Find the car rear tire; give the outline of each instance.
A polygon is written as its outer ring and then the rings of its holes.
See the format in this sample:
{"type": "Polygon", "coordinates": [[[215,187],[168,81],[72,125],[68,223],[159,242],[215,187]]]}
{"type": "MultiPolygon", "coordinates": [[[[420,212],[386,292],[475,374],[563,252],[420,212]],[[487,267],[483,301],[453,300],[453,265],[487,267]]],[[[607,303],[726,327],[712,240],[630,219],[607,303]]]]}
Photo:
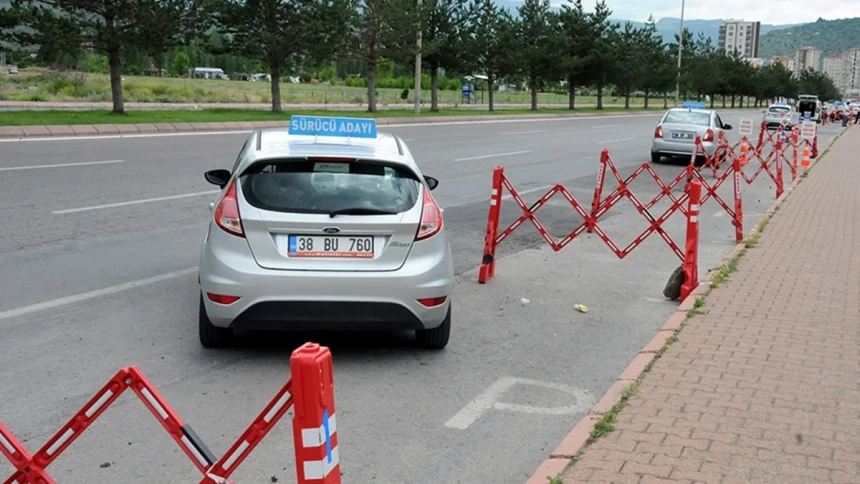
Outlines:
{"type": "Polygon", "coordinates": [[[234,334],[231,328],[222,328],[213,325],[209,319],[205,309],[202,293],[199,302],[199,337],[201,345],[206,348],[216,348],[228,346],[232,342],[234,334]]]}
{"type": "Polygon", "coordinates": [[[445,348],[449,341],[451,327],[452,305],[450,305],[447,314],[441,325],[436,328],[415,331],[416,342],[417,346],[423,349],[434,350],[440,350],[445,348]]]}
{"type": "Polygon", "coordinates": [[[651,152],[651,162],[657,164],[655,163],[660,163],[662,159],[662,157],[659,153],[653,152],[651,152]]]}

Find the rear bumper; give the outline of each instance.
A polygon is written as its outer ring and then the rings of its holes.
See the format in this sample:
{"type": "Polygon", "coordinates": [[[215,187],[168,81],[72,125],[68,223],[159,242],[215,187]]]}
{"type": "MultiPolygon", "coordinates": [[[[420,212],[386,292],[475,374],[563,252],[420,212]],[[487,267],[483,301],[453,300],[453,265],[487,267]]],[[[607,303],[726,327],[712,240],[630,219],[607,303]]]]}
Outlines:
{"type": "MultiPolygon", "coordinates": [[[[696,146],[694,142],[685,142],[671,141],[663,139],[655,138],[652,143],[651,152],[666,156],[692,156],[696,146]]],[[[702,142],[702,146],[709,157],[714,155],[717,145],[713,142],[702,142]]]]}
{"type": "Polygon", "coordinates": [[[204,307],[211,323],[216,326],[252,330],[296,331],[319,330],[358,331],[431,329],[439,326],[444,321],[450,305],[454,281],[453,264],[450,248],[443,233],[420,243],[434,245],[421,250],[413,249],[403,266],[395,271],[371,272],[297,271],[263,269],[257,263],[250,252],[246,239],[230,236],[216,227],[210,229],[210,233],[203,245],[200,263],[200,285],[203,292],[241,297],[236,302],[226,305],[215,303],[204,296],[204,307]],[[427,308],[418,299],[448,297],[443,304],[427,308]]]}

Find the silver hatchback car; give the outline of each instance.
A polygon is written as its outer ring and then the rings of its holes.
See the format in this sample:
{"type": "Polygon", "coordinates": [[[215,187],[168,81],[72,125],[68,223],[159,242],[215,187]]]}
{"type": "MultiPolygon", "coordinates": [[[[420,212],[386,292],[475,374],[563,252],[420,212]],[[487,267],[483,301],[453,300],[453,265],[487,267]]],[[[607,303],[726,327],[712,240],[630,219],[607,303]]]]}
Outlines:
{"type": "Polygon", "coordinates": [[[705,108],[704,103],[694,103],[695,108],[686,103],[680,108],[673,108],[666,112],[655,129],[651,149],[651,162],[658,163],[664,157],[691,157],[696,148],[695,139],[699,135],[703,147],[709,157],[714,155],[717,149],[719,136],[723,131],[732,129],[732,125],[724,124],[716,111],[705,108]]]}
{"type": "Polygon", "coordinates": [[[449,341],[454,275],[453,260],[440,209],[430,193],[439,181],[422,175],[404,141],[394,135],[377,132],[374,119],[293,116],[289,128],[257,131],[247,139],[232,170],[207,171],[206,180],[222,188],[201,252],[199,268],[200,299],[199,314],[199,338],[204,348],[228,345],[236,330],[363,331],[415,330],[417,345],[429,349],[443,349],[449,341]]]}

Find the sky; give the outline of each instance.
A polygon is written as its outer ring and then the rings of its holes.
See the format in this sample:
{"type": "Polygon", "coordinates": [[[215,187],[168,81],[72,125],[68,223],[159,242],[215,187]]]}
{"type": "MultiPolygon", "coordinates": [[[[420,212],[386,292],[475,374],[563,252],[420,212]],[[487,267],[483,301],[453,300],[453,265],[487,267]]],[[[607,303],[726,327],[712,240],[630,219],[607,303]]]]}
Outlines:
{"type": "MultiPolygon", "coordinates": [[[[814,22],[820,17],[828,20],[852,17],[860,17],[860,0],[782,0],[771,2],[763,0],[686,0],[685,19],[719,19],[732,18],[750,21],[759,21],[765,24],[790,24],[814,22]]],[[[613,18],[644,22],[652,13],[656,19],[667,17],[680,18],[681,0],[607,0],[607,4],[613,12],[613,18]]],[[[595,0],[584,0],[584,4],[591,9],[595,0]]],[[[562,4],[564,0],[551,0],[554,5],[562,4]]]]}

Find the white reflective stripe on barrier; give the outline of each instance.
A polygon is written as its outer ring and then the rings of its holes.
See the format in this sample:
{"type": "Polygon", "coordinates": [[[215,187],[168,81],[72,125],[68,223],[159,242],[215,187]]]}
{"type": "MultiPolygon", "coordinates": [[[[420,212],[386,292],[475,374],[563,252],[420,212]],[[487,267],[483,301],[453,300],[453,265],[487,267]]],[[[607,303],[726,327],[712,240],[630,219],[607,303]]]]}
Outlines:
{"type": "Polygon", "coordinates": [[[91,418],[104,404],[107,400],[113,396],[113,392],[111,390],[107,390],[92,406],[88,408],[85,414],[87,418],[91,418]]]}
{"type": "Polygon", "coordinates": [[[276,403],[264,417],[265,422],[270,422],[277,412],[281,410],[281,409],[287,402],[291,397],[291,393],[287,391],[276,403]]]}
{"type": "Polygon", "coordinates": [[[0,445],[1,445],[7,450],[9,454],[14,455],[16,452],[15,448],[12,445],[1,433],[0,435],[0,445]]]}
{"type": "Polygon", "coordinates": [[[331,463],[325,456],[322,460],[314,461],[308,461],[304,462],[304,476],[306,480],[317,479],[317,480],[325,478],[339,463],[338,447],[334,447],[331,452],[331,463]]]}
{"type": "Polygon", "coordinates": [[[54,454],[61,446],[73,436],[75,432],[71,429],[67,429],[60,438],[49,447],[46,452],[50,456],[54,454]]]}
{"type": "Polygon", "coordinates": [[[690,210],[695,211],[699,210],[699,205],[697,204],[691,204],[690,209],[690,210]]]}
{"type": "Polygon", "coordinates": [[[230,455],[228,459],[223,462],[221,466],[225,470],[229,470],[233,465],[239,457],[250,445],[248,442],[243,440],[242,444],[230,455]]]}
{"type": "MultiPolygon", "coordinates": [[[[318,447],[325,444],[326,440],[325,429],[325,425],[322,425],[317,428],[308,428],[302,429],[302,444],[304,448],[311,448],[318,447]]],[[[332,414],[329,418],[329,437],[333,436],[337,432],[336,415],[332,414]]]]}
{"type": "Polygon", "coordinates": [[[159,415],[163,420],[167,420],[169,416],[165,410],[159,402],[158,402],[147,388],[142,388],[141,392],[149,403],[150,403],[159,415]]]}
{"type": "Polygon", "coordinates": [[[203,456],[200,452],[191,442],[187,437],[183,435],[180,440],[193,455],[202,466],[207,467],[209,466],[209,463],[203,456]]]}

